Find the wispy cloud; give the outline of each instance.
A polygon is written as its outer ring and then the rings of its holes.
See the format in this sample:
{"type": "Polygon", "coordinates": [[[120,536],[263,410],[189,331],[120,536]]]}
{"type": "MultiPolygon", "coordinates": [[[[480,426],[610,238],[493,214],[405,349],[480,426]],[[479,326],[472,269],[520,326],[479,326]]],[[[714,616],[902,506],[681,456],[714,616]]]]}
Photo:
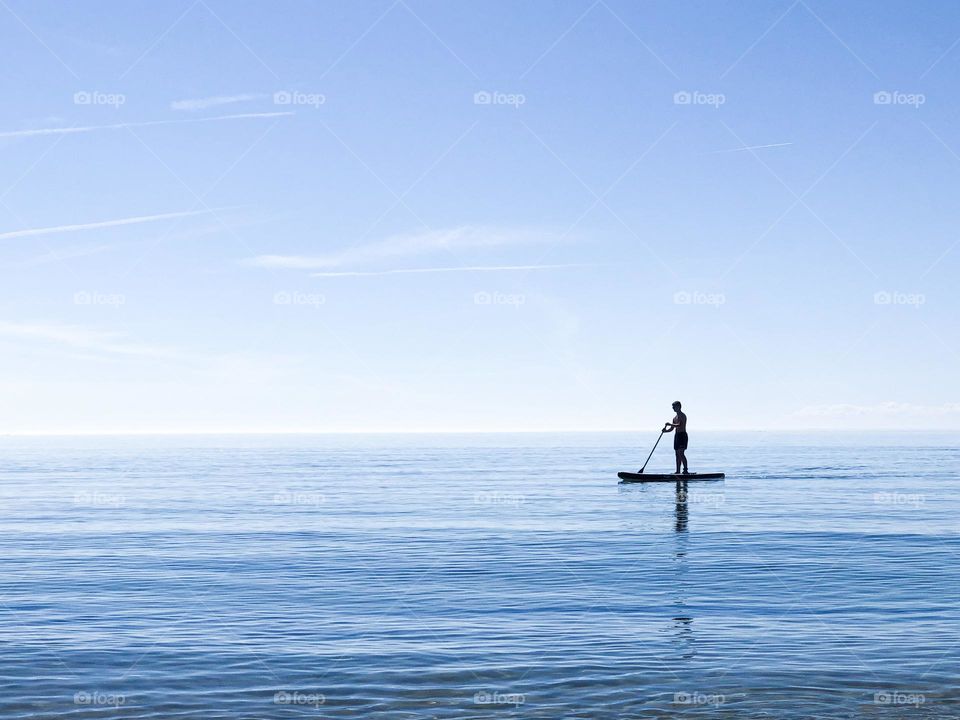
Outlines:
{"type": "Polygon", "coordinates": [[[10,338],[65,346],[78,350],[111,355],[138,356],[168,359],[182,358],[180,354],[169,349],[150,346],[131,342],[114,333],[90,328],[83,326],[52,323],[10,322],[0,321],[0,337],[10,338]]]}
{"type": "Polygon", "coordinates": [[[836,404],[813,405],[802,408],[794,413],[796,417],[838,419],[846,418],[903,419],[910,418],[919,419],[960,414],[960,403],[950,402],[937,405],[927,405],[888,401],[869,405],[848,404],[844,403],[836,404]]]}
{"type": "Polygon", "coordinates": [[[95,222],[24,229],[0,233],[0,240],[4,240],[18,238],[97,229],[154,222],[163,220],[208,214],[215,211],[208,209],[192,211],[187,211],[130,217],[95,222]]]}
{"type": "Polygon", "coordinates": [[[246,263],[261,267],[277,268],[312,269],[335,268],[392,258],[426,254],[442,250],[455,251],[469,248],[502,246],[522,243],[547,241],[551,238],[541,233],[525,230],[492,228],[480,226],[461,226],[455,228],[392,236],[379,241],[356,246],[321,255],[308,256],[296,255],[263,255],[248,259],[246,263]]]}
{"type": "Polygon", "coordinates": [[[397,269],[376,271],[339,271],[310,273],[312,277],[360,277],[426,273],[471,272],[527,271],[533,271],[568,268],[590,267],[590,264],[568,263],[566,264],[516,265],[484,266],[438,267],[397,269]]]}
{"type": "MultiPolygon", "coordinates": [[[[193,239],[229,231],[220,218],[215,222],[208,222],[184,228],[175,232],[164,231],[155,236],[146,236],[142,239],[132,240],[107,244],[90,244],[52,248],[45,252],[0,264],[0,268],[27,268],[74,260],[107,252],[139,247],[161,241],[169,243],[186,239],[193,239]]],[[[237,224],[232,220],[231,227],[237,224]]]]}
{"type": "Polygon", "coordinates": [[[68,324],[55,322],[9,321],[0,320],[0,339],[31,349],[53,350],[58,358],[68,354],[74,357],[90,360],[120,362],[153,361],[169,361],[220,382],[235,383],[239,386],[258,386],[266,380],[288,378],[293,369],[304,366],[305,359],[295,354],[236,352],[232,351],[219,353],[199,352],[180,347],[161,346],[138,342],[119,333],[79,324],[68,324]]]}
{"type": "Polygon", "coordinates": [[[783,143],[779,143],[759,145],[739,147],[735,148],[712,151],[710,154],[716,154],[751,151],[755,150],[791,146],[795,143],[791,142],[785,142],[783,143]]]}
{"type": "Polygon", "coordinates": [[[10,138],[87,133],[105,130],[113,130],[137,127],[209,122],[244,119],[273,118],[294,115],[292,111],[277,112],[245,113],[199,118],[181,118],[169,120],[158,120],[122,123],[116,123],[103,125],[29,129],[6,131],[0,131],[0,138],[10,138]]]}
{"type": "Polygon", "coordinates": [[[56,251],[52,250],[16,261],[5,263],[0,267],[9,267],[24,268],[33,267],[85,257],[113,250],[114,245],[94,245],[79,246],[56,251]]]}
{"type": "Polygon", "coordinates": [[[171,109],[178,111],[193,111],[202,110],[225,105],[262,99],[269,96],[263,94],[247,93],[232,95],[221,95],[202,98],[178,100],[171,102],[171,109]]]}
{"type": "Polygon", "coordinates": [[[927,404],[891,401],[864,404],[844,403],[809,405],[785,416],[787,426],[809,429],[831,429],[882,430],[886,429],[949,430],[960,428],[960,402],[947,402],[936,404],[927,404]]]}

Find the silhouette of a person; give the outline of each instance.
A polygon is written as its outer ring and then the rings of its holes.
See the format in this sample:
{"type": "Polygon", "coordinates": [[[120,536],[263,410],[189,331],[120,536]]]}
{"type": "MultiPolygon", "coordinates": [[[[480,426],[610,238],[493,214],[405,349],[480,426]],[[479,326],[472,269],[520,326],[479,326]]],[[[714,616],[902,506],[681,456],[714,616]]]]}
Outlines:
{"type": "Polygon", "coordinates": [[[688,446],[688,435],[686,430],[687,418],[686,414],[681,411],[681,402],[675,401],[672,405],[672,409],[676,412],[674,419],[670,422],[666,423],[662,432],[675,432],[674,441],[674,447],[676,458],[676,474],[681,474],[681,465],[683,474],[689,474],[688,465],[685,452],[688,446]]]}

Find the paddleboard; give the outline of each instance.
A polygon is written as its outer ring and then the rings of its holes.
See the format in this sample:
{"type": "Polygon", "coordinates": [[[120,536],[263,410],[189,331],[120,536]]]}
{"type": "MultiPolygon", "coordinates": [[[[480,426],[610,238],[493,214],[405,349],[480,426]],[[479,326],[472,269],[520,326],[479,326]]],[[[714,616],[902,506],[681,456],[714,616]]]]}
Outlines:
{"type": "Polygon", "coordinates": [[[618,475],[622,482],[628,483],[637,482],[674,482],[685,481],[716,480],[723,479],[726,475],[720,472],[708,473],[668,474],[619,472],[618,475]]]}

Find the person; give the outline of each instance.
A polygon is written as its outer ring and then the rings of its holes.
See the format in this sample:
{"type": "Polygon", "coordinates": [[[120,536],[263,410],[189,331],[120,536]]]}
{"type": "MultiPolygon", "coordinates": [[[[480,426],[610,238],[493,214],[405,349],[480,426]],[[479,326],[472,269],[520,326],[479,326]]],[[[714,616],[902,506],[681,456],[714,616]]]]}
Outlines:
{"type": "Polygon", "coordinates": [[[676,474],[681,474],[681,465],[682,467],[682,474],[689,474],[687,460],[685,455],[685,451],[688,446],[688,436],[686,428],[687,424],[687,416],[681,409],[681,404],[678,400],[671,404],[675,414],[673,421],[665,423],[663,431],[664,433],[674,432],[674,447],[676,458],[676,474]]]}

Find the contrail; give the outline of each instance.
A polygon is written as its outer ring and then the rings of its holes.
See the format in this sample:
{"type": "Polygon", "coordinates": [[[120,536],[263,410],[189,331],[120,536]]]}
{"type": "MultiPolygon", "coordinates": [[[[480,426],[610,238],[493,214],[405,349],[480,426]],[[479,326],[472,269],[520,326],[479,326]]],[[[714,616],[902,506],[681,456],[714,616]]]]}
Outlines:
{"type": "Polygon", "coordinates": [[[793,142],[785,142],[783,143],[769,144],[743,147],[713,151],[706,154],[712,154],[727,153],[753,150],[788,146],[793,145],[793,142]]]}
{"type": "Polygon", "coordinates": [[[400,274],[429,273],[436,273],[472,271],[488,272],[493,271],[516,271],[539,270],[581,267],[589,267],[585,264],[548,264],[546,265],[524,265],[490,266],[441,267],[397,269],[378,271],[358,271],[324,272],[311,273],[311,277],[335,277],[378,276],[400,274]]]}
{"type": "Polygon", "coordinates": [[[190,111],[203,110],[223,105],[262,99],[267,96],[263,94],[244,93],[242,94],[224,96],[224,95],[201,98],[179,100],[171,102],[170,106],[172,110],[181,111],[190,111]]]}
{"type": "Polygon", "coordinates": [[[131,217],[88,223],[63,225],[48,227],[26,229],[0,233],[0,240],[60,233],[145,223],[168,219],[193,216],[210,213],[214,210],[202,209],[204,210],[187,211],[131,217]]]}
{"type": "Polygon", "coordinates": [[[317,256],[265,255],[247,259],[245,263],[263,267],[299,268],[306,270],[321,270],[334,268],[368,266],[371,261],[425,254],[444,250],[449,251],[459,248],[493,247],[547,240],[524,229],[462,225],[457,227],[393,235],[380,240],[317,256]]]}
{"type": "Polygon", "coordinates": [[[292,110],[282,112],[248,113],[224,115],[204,118],[184,118],[109,124],[96,126],[80,126],[57,128],[45,128],[39,129],[6,131],[0,132],[0,138],[27,137],[38,136],[86,133],[102,130],[111,130],[135,127],[207,122],[224,120],[279,117],[293,115],[292,110]]]}

